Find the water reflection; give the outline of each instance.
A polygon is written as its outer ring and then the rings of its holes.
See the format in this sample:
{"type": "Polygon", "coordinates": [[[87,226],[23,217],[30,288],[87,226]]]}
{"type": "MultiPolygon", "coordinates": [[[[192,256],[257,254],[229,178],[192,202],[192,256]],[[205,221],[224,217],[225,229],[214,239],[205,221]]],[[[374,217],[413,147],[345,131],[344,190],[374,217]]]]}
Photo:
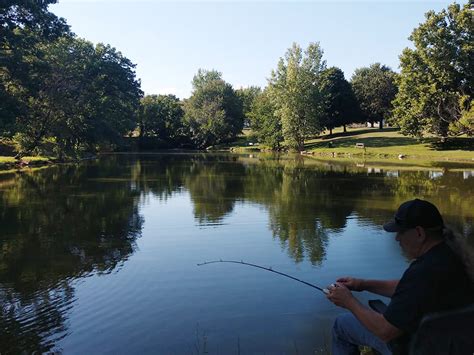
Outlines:
{"type": "Polygon", "coordinates": [[[0,190],[1,255],[0,260],[0,296],[2,301],[1,318],[0,352],[49,351],[54,345],[55,341],[66,334],[66,314],[74,297],[74,289],[71,285],[71,280],[94,272],[107,273],[117,268],[133,253],[136,239],[140,233],[143,221],[138,212],[138,192],[131,191],[129,179],[112,184],[99,183],[100,179],[124,175],[127,170],[113,164],[105,164],[100,170],[96,164],[56,167],[32,173],[22,173],[2,179],[2,186],[10,185],[0,190]]]}
{"type": "Polygon", "coordinates": [[[143,156],[132,163],[132,182],[145,195],[149,192],[164,199],[184,190],[189,192],[193,205],[196,222],[201,225],[217,225],[234,210],[236,202],[241,201],[256,203],[266,208],[269,213],[269,225],[275,237],[280,239],[296,261],[301,261],[305,255],[311,255],[310,260],[317,265],[324,256],[325,233],[342,231],[346,226],[347,218],[354,214],[377,225],[381,225],[392,216],[399,204],[406,200],[417,197],[430,199],[438,206],[450,224],[457,230],[473,238],[471,228],[474,222],[474,179],[464,172],[455,172],[434,170],[410,171],[367,167],[359,168],[308,161],[299,156],[289,158],[263,154],[259,156],[170,154],[166,155],[143,156]]]}
{"type": "MultiPolygon", "coordinates": [[[[55,350],[54,344],[68,333],[68,311],[75,301],[74,280],[95,273],[108,273],[118,269],[136,250],[136,240],[140,235],[143,223],[140,210],[152,195],[163,201],[184,193],[190,197],[196,226],[221,225],[240,203],[259,205],[268,214],[268,230],[295,263],[307,261],[316,266],[323,264],[330,238],[344,232],[350,219],[373,226],[379,226],[391,217],[400,203],[414,197],[427,198],[437,204],[448,222],[474,242],[474,177],[466,172],[452,172],[448,170],[418,171],[334,165],[293,157],[193,154],[134,155],[111,156],[76,166],[60,166],[35,172],[0,177],[0,297],[2,304],[0,311],[0,352],[41,351],[55,350]]],[[[236,226],[235,238],[240,237],[236,226]]]]}
{"type": "Polygon", "coordinates": [[[237,200],[241,199],[244,189],[245,168],[242,164],[229,164],[229,160],[227,157],[216,157],[210,161],[206,159],[205,165],[200,161],[193,161],[190,166],[188,172],[184,178],[184,186],[189,192],[193,204],[195,217],[200,224],[206,223],[215,224],[221,221],[223,217],[232,211],[237,200]]]}

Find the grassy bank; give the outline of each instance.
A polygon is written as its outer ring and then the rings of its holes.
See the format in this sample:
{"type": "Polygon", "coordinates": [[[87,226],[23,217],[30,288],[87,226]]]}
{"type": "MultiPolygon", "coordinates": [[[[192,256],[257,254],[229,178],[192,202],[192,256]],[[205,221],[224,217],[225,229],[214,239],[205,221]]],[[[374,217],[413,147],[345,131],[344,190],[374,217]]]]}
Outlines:
{"type": "Polygon", "coordinates": [[[89,159],[94,156],[90,155],[82,158],[72,157],[67,158],[59,159],[57,157],[45,155],[39,156],[25,156],[18,160],[14,158],[17,153],[15,146],[11,140],[0,139],[0,172],[5,174],[5,171],[14,170],[27,167],[34,167],[36,168],[45,166],[54,163],[58,163],[75,162],[80,161],[85,159],[89,159]]]}
{"type": "MultiPolygon", "coordinates": [[[[413,163],[422,163],[453,161],[464,162],[474,162],[474,138],[460,137],[450,139],[446,144],[440,144],[436,138],[427,138],[422,141],[401,135],[396,129],[356,128],[344,133],[341,128],[334,130],[332,136],[325,134],[317,138],[305,142],[306,153],[322,159],[340,160],[355,159],[370,161],[377,161],[413,163]],[[358,148],[355,144],[363,144],[363,148],[358,148]]],[[[248,144],[253,142],[248,133],[239,138],[237,142],[232,146],[233,150],[242,151],[262,149],[266,148],[248,144]]]]}
{"type": "Polygon", "coordinates": [[[7,169],[20,166],[26,166],[30,165],[35,166],[46,164],[50,162],[50,158],[46,157],[38,156],[31,156],[23,157],[21,163],[20,163],[12,156],[0,156],[0,169],[7,169]]]}
{"type": "MultiPolygon", "coordinates": [[[[436,138],[429,138],[422,141],[401,135],[395,128],[380,130],[376,128],[350,128],[346,133],[339,128],[334,130],[331,136],[326,132],[319,137],[306,142],[304,154],[321,161],[335,161],[339,163],[360,164],[403,166],[424,166],[429,167],[438,166],[454,168],[474,165],[474,138],[460,137],[451,139],[445,144],[440,144],[436,138]],[[363,148],[357,148],[356,144],[363,144],[363,148]]],[[[36,166],[45,165],[54,160],[49,157],[39,156],[23,158],[20,164],[13,157],[13,148],[4,144],[3,148],[0,152],[0,170],[13,169],[25,166],[36,166]],[[12,151],[5,154],[9,148],[12,151]]],[[[244,130],[243,134],[231,144],[215,146],[212,149],[221,150],[231,150],[237,152],[252,152],[270,149],[262,145],[257,145],[249,130],[244,130]]]]}

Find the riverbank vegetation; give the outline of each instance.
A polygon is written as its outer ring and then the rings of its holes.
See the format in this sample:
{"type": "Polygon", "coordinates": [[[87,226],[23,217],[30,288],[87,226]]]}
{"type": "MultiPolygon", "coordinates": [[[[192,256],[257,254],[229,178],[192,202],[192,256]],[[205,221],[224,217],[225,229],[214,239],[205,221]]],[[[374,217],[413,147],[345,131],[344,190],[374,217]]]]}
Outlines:
{"type": "MultiPolygon", "coordinates": [[[[217,70],[199,70],[192,80],[193,90],[190,98],[180,99],[172,95],[144,95],[135,72],[135,65],[118,50],[106,44],[94,44],[75,35],[64,19],[56,17],[47,7],[56,0],[15,2],[10,0],[0,7],[0,137],[9,143],[17,160],[29,155],[44,155],[60,159],[75,158],[103,151],[138,149],[182,148],[201,149],[234,142],[245,127],[251,129],[255,141],[274,150],[317,150],[323,153],[329,148],[335,153],[356,142],[349,139],[324,140],[323,133],[341,127],[345,133],[350,124],[376,124],[381,131],[386,124],[400,129],[400,133],[410,138],[392,140],[391,132],[376,138],[388,144],[367,142],[367,147],[377,155],[377,147],[385,149],[394,143],[403,145],[393,151],[400,155],[429,143],[436,157],[446,157],[455,136],[473,137],[474,131],[473,84],[473,6],[471,1],[464,5],[453,4],[438,13],[431,11],[426,14],[426,20],[415,29],[410,38],[414,47],[405,49],[400,56],[400,74],[379,62],[357,69],[348,81],[340,68],[328,66],[319,42],[310,43],[305,50],[295,42],[278,61],[275,69],[271,71],[267,86],[234,89],[217,70]]],[[[352,139],[367,139],[354,135],[352,139]]]]}

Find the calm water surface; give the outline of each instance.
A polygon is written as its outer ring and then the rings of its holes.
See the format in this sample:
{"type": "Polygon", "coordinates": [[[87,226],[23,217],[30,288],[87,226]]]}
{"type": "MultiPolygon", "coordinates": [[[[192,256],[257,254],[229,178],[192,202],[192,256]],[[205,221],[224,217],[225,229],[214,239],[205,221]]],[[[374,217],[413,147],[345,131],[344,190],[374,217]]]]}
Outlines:
{"type": "MultiPolygon", "coordinates": [[[[382,169],[333,166],[299,158],[277,158],[270,156],[234,155],[159,154],[106,156],[95,162],[46,168],[37,171],[0,175],[0,353],[47,351],[73,353],[238,354],[326,353],[329,348],[331,322],[342,310],[329,303],[322,294],[307,286],[265,271],[234,264],[215,264],[197,267],[196,263],[217,259],[236,259],[271,267],[324,287],[343,275],[379,278],[398,278],[408,264],[393,236],[382,231],[381,226],[404,200],[416,197],[429,199],[439,206],[447,221],[474,244],[474,171],[445,169],[400,171],[396,168],[382,169]]],[[[372,296],[361,292],[357,297],[365,303],[372,296]]]]}

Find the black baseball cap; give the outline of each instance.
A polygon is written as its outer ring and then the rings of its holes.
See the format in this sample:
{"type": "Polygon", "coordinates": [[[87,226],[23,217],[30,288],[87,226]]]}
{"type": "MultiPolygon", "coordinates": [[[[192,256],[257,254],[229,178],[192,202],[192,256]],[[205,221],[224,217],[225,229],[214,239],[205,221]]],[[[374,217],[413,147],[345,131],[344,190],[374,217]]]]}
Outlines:
{"type": "Polygon", "coordinates": [[[444,228],[444,223],[441,214],[435,205],[427,201],[419,199],[415,199],[402,203],[399,207],[395,215],[393,220],[383,225],[383,229],[388,232],[397,232],[413,228],[419,226],[432,229],[437,228],[444,228]]]}

